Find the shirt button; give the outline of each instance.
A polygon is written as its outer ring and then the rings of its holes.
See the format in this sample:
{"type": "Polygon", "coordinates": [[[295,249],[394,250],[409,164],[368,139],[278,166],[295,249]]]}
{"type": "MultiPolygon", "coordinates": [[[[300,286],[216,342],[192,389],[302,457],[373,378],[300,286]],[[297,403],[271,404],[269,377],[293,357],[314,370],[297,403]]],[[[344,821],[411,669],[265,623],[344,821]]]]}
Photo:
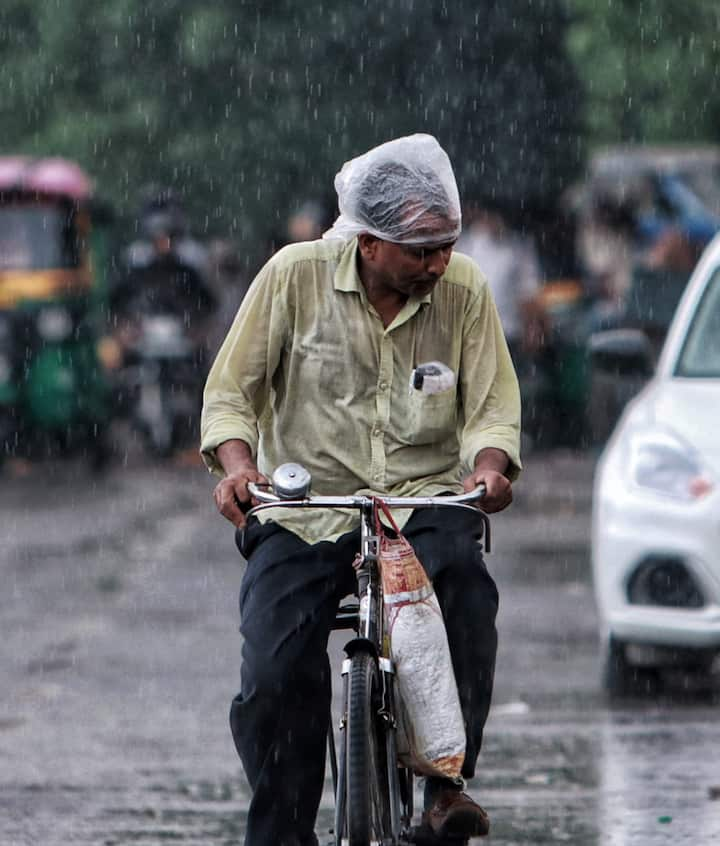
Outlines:
{"type": "Polygon", "coordinates": [[[387,381],[383,380],[381,382],[380,380],[378,387],[380,391],[384,391],[388,389],[388,385],[387,381]]]}
{"type": "Polygon", "coordinates": [[[382,429],[378,426],[375,426],[372,431],[372,435],[375,437],[379,437],[382,433],[382,429]]]}

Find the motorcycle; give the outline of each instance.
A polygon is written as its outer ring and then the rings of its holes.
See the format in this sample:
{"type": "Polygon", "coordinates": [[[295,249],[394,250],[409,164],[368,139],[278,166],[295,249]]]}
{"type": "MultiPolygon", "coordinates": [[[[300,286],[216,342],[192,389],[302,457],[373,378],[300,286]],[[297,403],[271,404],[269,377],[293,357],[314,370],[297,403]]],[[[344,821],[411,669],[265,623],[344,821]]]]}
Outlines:
{"type": "Polygon", "coordinates": [[[162,254],[152,255],[141,264],[131,267],[111,297],[111,310],[116,316],[123,353],[120,371],[117,376],[118,394],[121,398],[120,410],[141,434],[149,452],[159,457],[166,457],[196,441],[202,387],[206,373],[206,347],[204,340],[208,319],[214,307],[214,299],[199,270],[186,262],[173,249],[162,254]]]}
{"type": "Polygon", "coordinates": [[[167,457],[180,447],[186,445],[191,438],[199,406],[199,381],[198,346],[189,336],[180,317],[174,313],[143,313],[138,322],[136,334],[129,344],[122,378],[129,401],[129,414],[132,424],[143,436],[148,451],[159,457],[167,457]]]}

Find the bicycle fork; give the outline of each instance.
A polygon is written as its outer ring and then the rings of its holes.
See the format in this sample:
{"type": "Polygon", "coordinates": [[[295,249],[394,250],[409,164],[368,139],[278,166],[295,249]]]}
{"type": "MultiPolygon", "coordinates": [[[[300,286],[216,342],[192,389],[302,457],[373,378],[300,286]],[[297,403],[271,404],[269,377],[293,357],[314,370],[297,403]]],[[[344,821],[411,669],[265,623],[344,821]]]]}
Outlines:
{"type": "Polygon", "coordinates": [[[376,663],[380,695],[379,707],[372,715],[371,730],[376,732],[378,742],[383,746],[388,805],[393,844],[397,844],[410,830],[413,812],[412,772],[398,767],[396,734],[397,728],[394,677],[394,668],[387,654],[384,632],[382,593],[379,582],[379,539],[374,530],[372,507],[363,509],[361,517],[361,556],[357,572],[359,601],[356,630],[358,636],[344,647],[348,657],[342,661],[342,696],[343,708],[339,728],[339,757],[336,753],[333,729],[331,725],[328,740],[330,761],[336,800],[334,826],[335,842],[340,846],[345,828],[347,779],[347,749],[345,732],[348,714],[348,681],[353,655],[360,651],[368,651],[376,663]]]}

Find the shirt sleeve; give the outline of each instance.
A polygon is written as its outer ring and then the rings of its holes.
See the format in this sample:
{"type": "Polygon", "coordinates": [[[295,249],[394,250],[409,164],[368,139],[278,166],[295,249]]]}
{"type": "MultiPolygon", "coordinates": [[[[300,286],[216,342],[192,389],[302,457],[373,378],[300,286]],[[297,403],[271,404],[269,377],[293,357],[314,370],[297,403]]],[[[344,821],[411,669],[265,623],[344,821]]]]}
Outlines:
{"type": "Polygon", "coordinates": [[[258,422],[268,405],[273,375],[278,365],[289,321],[283,290],[283,278],[271,260],[260,272],[251,286],[219,351],[208,376],[204,392],[201,420],[201,455],[209,470],[223,476],[223,470],[216,457],[216,448],[225,441],[236,439],[244,440],[256,457],[259,442],[258,422]]]}
{"type": "Polygon", "coordinates": [[[487,285],[482,285],[477,296],[469,307],[463,330],[462,364],[460,376],[464,422],[461,437],[461,461],[465,470],[471,473],[478,452],[485,448],[497,448],[506,452],[511,462],[507,472],[511,480],[517,477],[522,467],[520,459],[520,396],[518,382],[495,305],[487,285]]]}

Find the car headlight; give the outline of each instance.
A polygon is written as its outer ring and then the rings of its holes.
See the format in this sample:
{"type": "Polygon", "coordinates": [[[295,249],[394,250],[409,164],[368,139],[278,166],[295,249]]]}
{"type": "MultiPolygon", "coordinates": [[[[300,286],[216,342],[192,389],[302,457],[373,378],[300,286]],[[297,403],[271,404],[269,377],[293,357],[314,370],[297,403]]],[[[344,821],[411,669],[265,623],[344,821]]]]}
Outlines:
{"type": "Polygon", "coordinates": [[[627,469],[632,483],[639,487],[651,490],[655,493],[677,499],[688,501],[696,500],[709,492],[713,487],[713,481],[703,466],[698,452],[671,430],[658,428],[636,432],[631,435],[627,469]]]}
{"type": "Polygon", "coordinates": [[[39,313],[37,317],[37,330],[41,338],[46,341],[53,342],[63,341],[70,335],[73,330],[73,320],[69,311],[62,307],[44,307],[39,313]]]}

